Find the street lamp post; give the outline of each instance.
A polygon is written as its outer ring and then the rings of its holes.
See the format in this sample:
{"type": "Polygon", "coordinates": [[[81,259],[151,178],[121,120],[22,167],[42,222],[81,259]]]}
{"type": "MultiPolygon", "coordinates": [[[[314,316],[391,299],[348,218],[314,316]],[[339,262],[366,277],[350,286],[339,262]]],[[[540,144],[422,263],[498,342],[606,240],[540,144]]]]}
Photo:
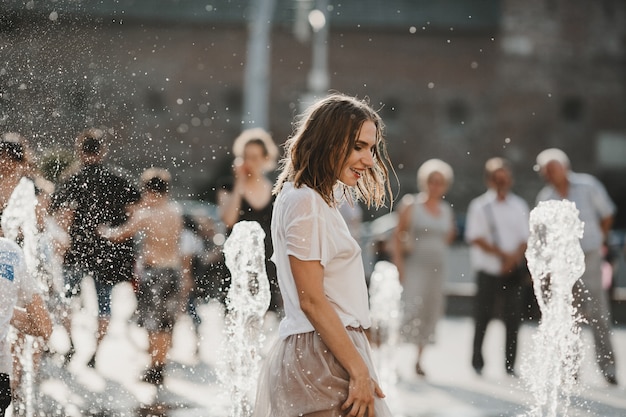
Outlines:
{"type": "Polygon", "coordinates": [[[244,79],[244,121],[248,127],[256,126],[268,129],[269,119],[270,64],[270,41],[272,22],[275,5],[275,0],[254,0],[251,2],[253,15],[250,21],[248,46],[244,79]]]}
{"type": "Polygon", "coordinates": [[[308,18],[310,24],[313,30],[312,55],[312,65],[308,79],[308,84],[309,92],[317,95],[322,94],[328,89],[329,80],[328,71],[328,27],[326,13],[328,0],[316,0],[316,8],[309,13],[308,18]]]}
{"type": "Polygon", "coordinates": [[[313,33],[312,42],[312,61],[307,82],[308,91],[302,95],[300,101],[301,111],[314,101],[322,97],[327,91],[329,86],[328,63],[328,21],[327,16],[328,0],[315,0],[315,7],[308,13],[307,20],[313,33]]]}

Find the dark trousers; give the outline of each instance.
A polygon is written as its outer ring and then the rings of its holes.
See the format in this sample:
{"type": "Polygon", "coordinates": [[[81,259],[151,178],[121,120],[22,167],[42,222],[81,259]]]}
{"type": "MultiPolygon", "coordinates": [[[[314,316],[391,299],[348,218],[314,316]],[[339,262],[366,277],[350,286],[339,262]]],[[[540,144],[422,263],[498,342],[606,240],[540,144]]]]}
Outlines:
{"type": "Polygon", "coordinates": [[[516,358],[518,333],[521,321],[522,283],[515,279],[510,279],[500,276],[492,275],[482,272],[477,272],[477,292],[475,298],[475,329],[473,347],[472,366],[478,371],[482,370],[484,363],[482,352],[482,347],[487,327],[492,318],[496,317],[496,308],[501,307],[500,316],[504,323],[506,330],[505,367],[508,372],[513,372],[516,358]]]}
{"type": "Polygon", "coordinates": [[[11,395],[10,380],[9,375],[4,373],[0,373],[0,417],[4,417],[6,409],[7,409],[11,402],[11,395]]]}

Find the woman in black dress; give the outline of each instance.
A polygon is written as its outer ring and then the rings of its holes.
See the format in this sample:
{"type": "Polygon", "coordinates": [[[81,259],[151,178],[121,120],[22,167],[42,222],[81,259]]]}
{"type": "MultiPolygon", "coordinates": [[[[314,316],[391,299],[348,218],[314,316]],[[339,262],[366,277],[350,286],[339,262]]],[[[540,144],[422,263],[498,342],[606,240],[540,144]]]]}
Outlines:
{"type": "Polygon", "coordinates": [[[233,164],[234,178],[231,187],[223,186],[218,189],[218,201],[220,218],[229,232],[238,221],[257,221],[266,233],[265,240],[266,270],[270,284],[271,294],[270,311],[281,312],[282,302],[276,279],[276,272],[275,265],[269,259],[273,252],[270,231],[271,220],[274,198],[272,192],[273,184],[266,174],[275,168],[278,150],[271,137],[266,131],[260,128],[256,128],[243,131],[233,144],[233,152],[235,159],[233,164]]]}

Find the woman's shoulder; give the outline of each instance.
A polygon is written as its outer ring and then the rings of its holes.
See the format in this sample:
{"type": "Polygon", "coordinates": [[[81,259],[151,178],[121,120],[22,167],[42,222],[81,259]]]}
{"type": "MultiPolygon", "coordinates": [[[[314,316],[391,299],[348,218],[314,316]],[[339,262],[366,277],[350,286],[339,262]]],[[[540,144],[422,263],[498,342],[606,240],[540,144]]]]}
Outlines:
{"type": "Polygon", "coordinates": [[[286,183],[277,198],[288,210],[311,211],[316,210],[319,205],[320,200],[323,201],[321,197],[312,189],[306,186],[295,187],[292,183],[286,183]]]}
{"type": "Polygon", "coordinates": [[[295,187],[294,184],[289,182],[284,184],[281,194],[282,198],[287,199],[293,201],[315,201],[317,193],[312,189],[305,185],[299,187],[295,187]]]}
{"type": "Polygon", "coordinates": [[[399,202],[397,210],[401,212],[413,208],[415,204],[417,201],[417,194],[408,193],[403,196],[402,197],[399,202]]]}
{"type": "Polygon", "coordinates": [[[518,195],[513,193],[508,193],[510,194],[506,197],[508,198],[516,205],[525,211],[528,211],[528,204],[525,199],[518,195]]]}

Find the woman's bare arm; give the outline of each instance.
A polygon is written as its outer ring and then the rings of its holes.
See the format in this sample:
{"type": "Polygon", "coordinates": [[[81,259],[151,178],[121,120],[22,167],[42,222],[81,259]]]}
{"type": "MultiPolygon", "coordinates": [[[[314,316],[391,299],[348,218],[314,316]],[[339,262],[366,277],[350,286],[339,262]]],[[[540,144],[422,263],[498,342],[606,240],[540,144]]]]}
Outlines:
{"type": "Polygon", "coordinates": [[[398,269],[399,277],[401,284],[404,280],[404,264],[405,248],[408,242],[407,242],[410,237],[411,209],[412,206],[411,201],[405,198],[402,202],[398,209],[398,220],[393,233],[393,237],[392,260],[398,269]]]}
{"type": "Polygon", "coordinates": [[[319,261],[303,261],[289,255],[290,264],[297,288],[301,308],[317,332],[341,365],[345,368],[350,377],[348,398],[343,406],[344,410],[350,408],[349,416],[363,417],[367,411],[369,417],[374,417],[374,396],[384,397],[382,391],[376,382],[371,378],[368,367],[354,345],[335,310],[326,297],[323,286],[324,274],[324,269],[319,261]]]}
{"type": "Polygon", "coordinates": [[[218,194],[218,202],[220,218],[227,228],[232,228],[239,219],[240,215],[239,214],[243,197],[242,196],[242,190],[234,189],[230,192],[222,191],[218,194]]]}

